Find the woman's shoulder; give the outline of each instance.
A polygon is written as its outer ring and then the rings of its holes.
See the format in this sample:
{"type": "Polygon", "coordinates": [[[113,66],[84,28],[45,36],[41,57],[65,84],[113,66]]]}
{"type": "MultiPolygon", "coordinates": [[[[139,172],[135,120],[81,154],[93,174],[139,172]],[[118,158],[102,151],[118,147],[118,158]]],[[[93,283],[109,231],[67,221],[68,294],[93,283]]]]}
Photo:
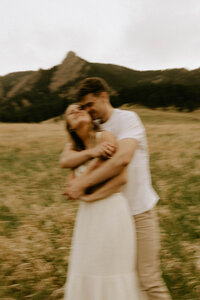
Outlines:
{"type": "Polygon", "coordinates": [[[98,143],[108,142],[116,144],[117,143],[117,139],[116,138],[111,132],[107,131],[101,131],[97,132],[97,135],[96,135],[98,143]]]}
{"type": "Polygon", "coordinates": [[[102,135],[102,131],[97,131],[96,134],[96,139],[99,140],[101,139],[102,135]]]}

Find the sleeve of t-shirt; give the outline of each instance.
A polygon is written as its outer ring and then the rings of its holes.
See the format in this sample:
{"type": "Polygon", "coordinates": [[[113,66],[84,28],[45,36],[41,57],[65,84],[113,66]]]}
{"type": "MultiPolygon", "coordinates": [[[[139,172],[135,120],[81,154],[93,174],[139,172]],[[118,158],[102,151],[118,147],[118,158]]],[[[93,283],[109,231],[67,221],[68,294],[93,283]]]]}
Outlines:
{"type": "Polygon", "coordinates": [[[125,115],[123,120],[120,120],[120,128],[119,132],[118,139],[119,140],[126,138],[133,138],[137,140],[139,142],[141,141],[145,134],[145,130],[143,125],[138,115],[134,112],[129,112],[125,115]]]}

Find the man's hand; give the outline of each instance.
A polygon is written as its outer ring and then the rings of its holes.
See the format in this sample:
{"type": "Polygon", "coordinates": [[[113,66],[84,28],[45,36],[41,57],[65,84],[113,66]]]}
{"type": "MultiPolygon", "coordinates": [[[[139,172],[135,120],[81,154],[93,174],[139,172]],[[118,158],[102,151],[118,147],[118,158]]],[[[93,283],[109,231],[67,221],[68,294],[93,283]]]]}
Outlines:
{"type": "Polygon", "coordinates": [[[112,157],[112,155],[116,152],[117,148],[114,144],[106,142],[102,142],[102,143],[91,149],[90,148],[91,154],[91,155],[93,158],[98,157],[103,157],[108,158],[112,157]]]}
{"type": "Polygon", "coordinates": [[[68,198],[73,200],[77,200],[82,196],[83,196],[85,192],[85,189],[82,185],[81,187],[81,183],[79,179],[77,178],[75,179],[73,179],[67,182],[66,186],[66,190],[65,190],[64,194],[68,196],[68,198]]]}

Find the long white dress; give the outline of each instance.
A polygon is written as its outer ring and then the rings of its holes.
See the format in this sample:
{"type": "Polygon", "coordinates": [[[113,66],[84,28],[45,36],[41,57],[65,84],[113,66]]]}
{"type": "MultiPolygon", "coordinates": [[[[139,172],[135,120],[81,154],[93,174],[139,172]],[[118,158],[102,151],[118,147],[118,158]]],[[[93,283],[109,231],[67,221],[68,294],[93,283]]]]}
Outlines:
{"type": "MultiPolygon", "coordinates": [[[[67,281],[65,288],[65,300],[141,300],[135,268],[135,242],[136,244],[134,225],[131,217],[126,198],[120,193],[115,193],[104,199],[90,203],[82,202],[80,204],[76,219],[72,241],[71,251],[69,261],[67,281]]],[[[83,166],[78,168],[81,174],[84,169],[83,166]]]]}

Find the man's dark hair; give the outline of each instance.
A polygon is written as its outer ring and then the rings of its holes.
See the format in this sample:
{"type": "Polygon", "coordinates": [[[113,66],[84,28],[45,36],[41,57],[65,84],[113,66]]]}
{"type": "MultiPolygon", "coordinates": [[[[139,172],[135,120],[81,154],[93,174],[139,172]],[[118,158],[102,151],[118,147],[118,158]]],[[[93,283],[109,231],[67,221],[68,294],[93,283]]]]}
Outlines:
{"type": "Polygon", "coordinates": [[[82,100],[84,96],[91,93],[97,96],[102,92],[106,92],[109,93],[109,87],[107,83],[101,78],[97,77],[89,77],[81,81],[77,94],[77,100],[80,101],[82,100]]]}

